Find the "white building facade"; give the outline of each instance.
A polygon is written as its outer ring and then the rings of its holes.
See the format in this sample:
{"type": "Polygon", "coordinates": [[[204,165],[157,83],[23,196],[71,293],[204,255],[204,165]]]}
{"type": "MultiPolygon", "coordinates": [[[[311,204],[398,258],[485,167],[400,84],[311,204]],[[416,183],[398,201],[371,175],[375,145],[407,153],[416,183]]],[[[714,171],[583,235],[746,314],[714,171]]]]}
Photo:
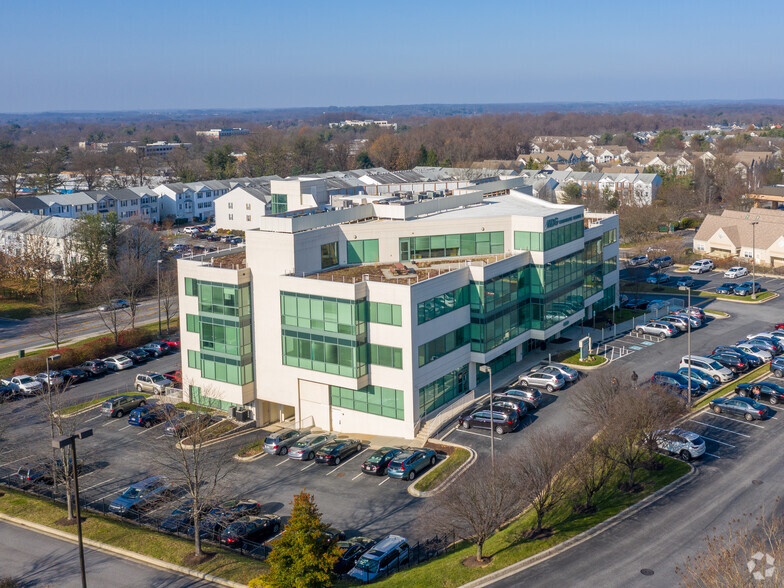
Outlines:
{"type": "Polygon", "coordinates": [[[423,423],[473,389],[484,375],[476,368],[485,363],[499,371],[585,317],[617,303],[618,216],[585,214],[582,207],[553,204],[514,191],[506,195],[483,198],[481,191],[418,202],[403,201],[368,204],[302,216],[267,216],[255,230],[246,231],[246,262],[227,266],[220,258],[178,261],[185,389],[192,401],[249,407],[259,425],[288,418],[328,430],[414,438],[423,423]]]}

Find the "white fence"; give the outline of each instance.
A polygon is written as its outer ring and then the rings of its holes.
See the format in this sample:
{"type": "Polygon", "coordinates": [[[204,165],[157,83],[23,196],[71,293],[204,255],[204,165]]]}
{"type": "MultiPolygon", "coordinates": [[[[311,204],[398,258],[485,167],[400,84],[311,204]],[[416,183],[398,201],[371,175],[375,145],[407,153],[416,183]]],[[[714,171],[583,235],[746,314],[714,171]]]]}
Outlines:
{"type": "Polygon", "coordinates": [[[596,342],[602,343],[606,341],[611,340],[630,332],[634,331],[635,327],[639,325],[668,314],[673,311],[684,307],[683,301],[679,299],[669,299],[652,309],[647,311],[642,315],[612,326],[594,330],[597,334],[596,342]]]}

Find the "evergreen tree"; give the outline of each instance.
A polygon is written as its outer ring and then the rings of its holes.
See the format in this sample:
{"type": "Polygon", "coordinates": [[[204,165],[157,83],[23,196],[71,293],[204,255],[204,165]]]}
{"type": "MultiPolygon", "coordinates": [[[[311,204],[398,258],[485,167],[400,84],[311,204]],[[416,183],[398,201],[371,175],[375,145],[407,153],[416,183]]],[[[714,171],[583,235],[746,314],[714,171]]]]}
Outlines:
{"type": "Polygon", "coordinates": [[[332,582],[332,569],[338,557],[337,543],[327,534],[328,525],[321,521],[321,514],[316,505],[312,495],[303,490],[294,499],[291,516],[281,536],[274,542],[272,551],[268,557],[269,571],[264,575],[254,579],[248,584],[252,588],[313,588],[330,586],[332,582]]]}
{"type": "Polygon", "coordinates": [[[370,158],[368,151],[361,151],[356,157],[355,165],[357,166],[357,169],[368,169],[374,167],[374,165],[370,158]]]}
{"type": "Polygon", "coordinates": [[[428,151],[424,145],[425,144],[421,144],[419,148],[416,160],[416,166],[423,166],[427,165],[428,155],[428,151]]]}
{"type": "Polygon", "coordinates": [[[438,161],[438,157],[435,149],[432,149],[427,152],[426,162],[425,165],[432,167],[437,167],[439,162],[438,161]]]}

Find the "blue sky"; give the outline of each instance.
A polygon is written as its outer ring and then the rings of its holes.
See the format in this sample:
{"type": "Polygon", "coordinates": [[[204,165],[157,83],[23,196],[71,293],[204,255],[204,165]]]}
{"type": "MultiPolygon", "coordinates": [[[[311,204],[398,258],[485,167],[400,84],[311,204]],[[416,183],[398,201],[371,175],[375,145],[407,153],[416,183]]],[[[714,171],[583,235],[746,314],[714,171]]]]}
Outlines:
{"type": "Polygon", "coordinates": [[[735,99],[784,98],[784,69],[781,57],[781,27],[784,22],[784,1],[680,0],[572,2],[512,1],[332,1],[73,0],[8,1],[0,9],[0,112],[34,112],[46,110],[106,110],[336,106],[430,103],[735,99]]]}

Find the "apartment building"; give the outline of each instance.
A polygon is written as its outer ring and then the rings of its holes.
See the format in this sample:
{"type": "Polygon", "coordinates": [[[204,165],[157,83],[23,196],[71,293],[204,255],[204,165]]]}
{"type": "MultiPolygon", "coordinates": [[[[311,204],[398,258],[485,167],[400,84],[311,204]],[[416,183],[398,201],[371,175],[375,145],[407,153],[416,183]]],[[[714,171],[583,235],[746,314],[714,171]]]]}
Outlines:
{"type": "Polygon", "coordinates": [[[191,402],[248,407],[260,425],[288,418],[334,431],[414,438],[424,422],[474,388],[483,375],[477,368],[486,363],[499,371],[592,313],[617,304],[618,215],[585,213],[582,206],[553,204],[513,190],[506,194],[485,197],[481,191],[421,200],[391,199],[305,215],[270,215],[262,218],[255,229],[247,231],[245,255],[211,256],[178,261],[180,320],[185,327],[182,336],[184,390],[191,402]]]}
{"type": "Polygon", "coordinates": [[[217,129],[202,130],[196,132],[197,136],[204,136],[213,139],[219,139],[232,136],[248,135],[250,131],[246,129],[238,128],[221,128],[217,129]]]}

